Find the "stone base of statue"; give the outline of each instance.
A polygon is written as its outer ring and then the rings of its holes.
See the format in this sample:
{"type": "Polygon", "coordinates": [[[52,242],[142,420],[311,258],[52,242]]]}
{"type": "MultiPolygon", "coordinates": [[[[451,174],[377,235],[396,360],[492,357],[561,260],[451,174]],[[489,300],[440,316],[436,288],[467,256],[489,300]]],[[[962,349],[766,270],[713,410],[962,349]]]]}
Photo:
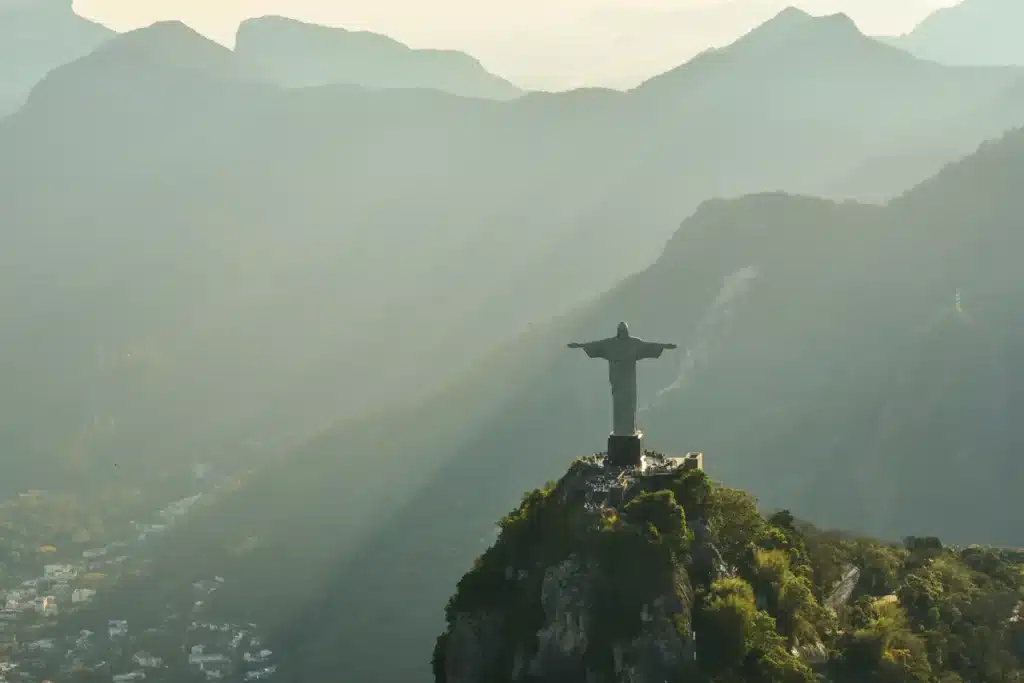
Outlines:
{"type": "Polygon", "coordinates": [[[611,434],[608,439],[608,452],[609,464],[616,467],[638,467],[642,465],[643,445],[643,433],[638,431],[631,435],[623,435],[611,434]]]}

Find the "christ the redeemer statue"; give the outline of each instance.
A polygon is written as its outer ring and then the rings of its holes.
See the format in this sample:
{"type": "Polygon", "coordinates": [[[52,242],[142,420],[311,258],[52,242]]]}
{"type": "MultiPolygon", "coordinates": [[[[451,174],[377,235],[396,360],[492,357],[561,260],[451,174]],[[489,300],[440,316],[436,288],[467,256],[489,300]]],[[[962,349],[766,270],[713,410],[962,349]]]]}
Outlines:
{"type": "Polygon", "coordinates": [[[677,348],[676,344],[650,342],[630,336],[626,322],[619,322],[616,336],[592,342],[567,344],[569,348],[582,348],[590,358],[600,358],[608,361],[609,369],[609,377],[612,393],[612,414],[613,430],[609,441],[610,446],[616,438],[641,438],[636,424],[637,404],[637,388],[636,365],[638,360],[659,358],[664,350],[677,348]]]}

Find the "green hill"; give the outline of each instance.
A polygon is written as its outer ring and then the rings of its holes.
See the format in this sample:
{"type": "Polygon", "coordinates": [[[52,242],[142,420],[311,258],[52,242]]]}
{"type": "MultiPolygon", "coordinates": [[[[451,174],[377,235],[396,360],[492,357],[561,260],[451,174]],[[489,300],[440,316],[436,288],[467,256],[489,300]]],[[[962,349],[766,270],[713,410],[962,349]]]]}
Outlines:
{"type": "Polygon", "coordinates": [[[564,351],[566,340],[602,337],[622,318],[641,336],[680,343],[679,354],[640,367],[641,424],[655,448],[672,454],[701,449],[710,475],[755,493],[767,508],[786,507],[817,524],[880,536],[941,535],[952,541],[1020,545],[1021,537],[1012,509],[1024,476],[1018,455],[1024,436],[1011,412],[1021,391],[1017,370],[1024,360],[1014,321],[1024,297],[1016,275],[1017,217],[1023,209],[1015,181],[1024,170],[1024,132],[1013,132],[884,207],[772,194],[705,203],[675,234],[658,262],[574,313],[528,331],[443,392],[400,411],[338,427],[266,471],[164,547],[163,578],[167,583],[216,571],[230,578],[217,609],[277,627],[280,649],[293,653],[290,674],[298,680],[341,663],[357,678],[386,669],[391,680],[417,680],[440,618],[437,609],[462,571],[493,539],[491,524],[532,480],[556,477],[565,466],[564,453],[602,450],[609,423],[607,375],[599,364],[564,351]],[[225,546],[255,535],[261,544],[243,556],[225,554],[225,546]],[[175,557],[203,558],[186,568],[175,557]],[[382,642],[393,655],[382,665],[382,642]]]}
{"type": "Polygon", "coordinates": [[[748,493],[711,483],[701,470],[682,470],[649,452],[645,470],[613,468],[599,458],[580,458],[558,482],[524,495],[522,504],[500,520],[500,535],[464,575],[445,610],[447,626],[435,645],[433,664],[435,681],[493,682],[527,680],[591,681],[664,680],[864,681],[1013,680],[1024,667],[1024,636],[1019,617],[1024,591],[1024,553],[980,547],[945,548],[938,539],[909,537],[901,545],[819,530],[782,511],[762,517],[748,493]]]}

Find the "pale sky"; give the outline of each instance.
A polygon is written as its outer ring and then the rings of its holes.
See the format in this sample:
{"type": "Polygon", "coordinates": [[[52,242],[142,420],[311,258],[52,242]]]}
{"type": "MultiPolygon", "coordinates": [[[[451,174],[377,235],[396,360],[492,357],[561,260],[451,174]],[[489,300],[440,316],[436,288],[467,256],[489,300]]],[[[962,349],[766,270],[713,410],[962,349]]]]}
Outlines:
{"type": "Polygon", "coordinates": [[[685,61],[704,48],[725,44],[790,4],[814,14],[847,13],[869,34],[895,34],[905,32],[935,8],[956,4],[956,0],[75,0],[75,11],[121,31],[165,19],[179,19],[211,38],[230,45],[238,22],[247,17],[275,14],[351,29],[364,29],[386,34],[412,46],[459,49],[473,54],[490,70],[527,87],[555,88],[588,85],[627,86],[685,61]]]}

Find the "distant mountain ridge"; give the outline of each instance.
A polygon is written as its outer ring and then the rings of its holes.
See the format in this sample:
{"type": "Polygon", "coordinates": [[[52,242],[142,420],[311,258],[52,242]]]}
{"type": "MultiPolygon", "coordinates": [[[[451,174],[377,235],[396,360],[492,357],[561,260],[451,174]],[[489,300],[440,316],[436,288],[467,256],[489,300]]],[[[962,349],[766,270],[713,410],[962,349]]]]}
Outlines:
{"type": "MultiPolygon", "coordinates": [[[[924,62],[851,34],[843,20],[810,21],[791,13],[762,33],[628,93],[599,90],[530,94],[504,103],[416,89],[382,91],[353,86],[289,89],[220,75],[220,49],[165,50],[147,45],[192,45],[193,35],[170,24],[53,71],[19,113],[0,123],[0,197],[5,210],[0,258],[0,375],[0,436],[11,457],[4,478],[27,466],[50,485],[106,477],[112,460],[124,471],[253,456],[246,443],[307,444],[185,529],[158,564],[152,605],[162,582],[228,574],[217,608],[277,625],[300,661],[343,663],[358,681],[422,670],[424,635],[439,628],[436,607],[491,533],[490,520],[531,483],[562,470],[558,457],[600,448],[607,429],[607,374],[564,356],[566,340],[604,334],[623,316],[637,333],[715,352],[692,369],[666,362],[641,372],[646,426],[671,450],[705,449],[709,471],[838,526],[893,529],[941,524],[955,538],[969,523],[945,498],[985,490],[972,514],[1009,536],[995,515],[1018,481],[1016,423],[994,404],[1017,405],[1018,343],[1008,331],[1021,298],[1017,278],[1020,133],[990,145],[884,208],[790,196],[830,185],[883,154],[938,149],[951,159],[1001,128],[959,129],[952,123],[1012,97],[1020,73],[1003,69],[954,69],[924,62]],[[724,283],[749,268],[755,275],[718,336],[700,337],[724,283]],[[958,287],[977,325],[949,313],[958,287]],[[225,557],[225,547],[257,537],[249,555],[225,557]],[[804,40],[825,44],[820,62],[801,53],[804,40]],[[923,473],[936,474],[931,490],[907,494],[923,473]],[[312,620],[301,601],[315,594],[321,606],[312,620]],[[885,57],[851,60],[862,49],[885,57]]],[[[835,194],[860,197],[864,187],[851,183],[835,194]]],[[[913,179],[905,177],[882,194],[900,194],[913,179]]]]}
{"type": "Polygon", "coordinates": [[[110,29],[82,18],[73,12],[70,0],[32,0],[28,2],[0,2],[0,117],[20,106],[34,85],[53,69],[81,57],[114,35],[110,29]]]}
{"type": "Polygon", "coordinates": [[[138,58],[250,81],[263,81],[287,87],[348,85],[379,89],[423,88],[488,99],[511,99],[523,93],[517,87],[486,71],[476,59],[462,52],[441,50],[414,50],[384,35],[314,25],[280,17],[266,17],[244,21],[238,31],[236,51],[221,46],[177,20],[162,21],[121,34],[77,16],[65,0],[42,0],[34,2],[0,4],[0,117],[24,103],[33,87],[55,68],[69,64],[99,48],[99,57],[126,62],[138,58]]]}
{"type": "Polygon", "coordinates": [[[374,88],[429,88],[465,96],[507,99],[520,95],[522,91],[507,81],[486,71],[479,61],[465,53],[452,50],[413,49],[387,36],[365,31],[354,31],[317,25],[278,16],[267,16],[243,21],[237,30],[235,51],[241,61],[280,84],[292,87],[318,86],[336,83],[346,83],[374,88]]]}
{"type": "MultiPolygon", "coordinates": [[[[811,120],[852,120],[868,116],[880,118],[880,102],[888,111],[913,112],[915,120],[929,108],[959,106],[966,112],[979,99],[989,98],[1012,82],[1012,71],[941,67],[863,34],[845,13],[816,17],[792,6],[724,48],[706,51],[685,64],[648,80],[634,90],[640,93],[676,91],[683,97],[681,104],[729,113],[755,102],[767,117],[781,109],[787,113],[796,98],[801,99],[811,120]],[[960,88],[976,89],[976,96],[957,101],[960,88]],[[789,77],[783,80],[776,75],[784,70],[789,77]],[[957,88],[950,90],[950,81],[959,83],[957,88]],[[805,57],[814,53],[813,61],[805,57]]],[[[903,119],[893,117],[894,124],[903,119]]]]}
{"type": "Polygon", "coordinates": [[[205,37],[181,21],[169,20],[157,22],[142,28],[116,35],[83,59],[83,64],[70,66],[75,69],[80,69],[87,64],[101,60],[114,64],[150,63],[158,66],[188,69],[210,75],[230,77],[241,77],[245,75],[231,50],[205,37]]]}
{"type": "Polygon", "coordinates": [[[454,96],[437,90],[375,90],[352,85],[289,89],[262,81],[248,69],[234,69],[234,54],[174,21],[118,36],[96,52],[49,73],[21,112],[0,125],[0,176],[5,212],[1,299],[12,320],[0,359],[25,390],[11,393],[0,419],[12,423],[20,453],[52,452],[70,442],[96,457],[151,450],[196,451],[195,441],[238,442],[297,442],[340,416],[346,419],[413,391],[424,395],[522,328],[580,304],[655,258],[680,219],[705,199],[781,189],[840,197],[885,198],[1015,122],[1016,109],[989,126],[949,130],[966,112],[996,108],[1020,75],[1000,69],[951,69],[924,62],[866,39],[841,18],[815,19],[791,10],[709,61],[698,59],[631,92],[600,90],[531,94],[506,102],[454,96]],[[161,365],[120,375],[97,365],[97,347],[124,353],[138,343],[158,348],[161,365]],[[860,180],[859,170],[888,157],[917,160],[906,174],[860,180]],[[97,438],[90,426],[97,410],[116,413],[119,429],[97,438]],[[823,45],[823,60],[792,69],[806,41],[823,45]],[[885,56],[876,60],[836,58],[862,50],[885,56]],[[75,336],[54,332],[83,315],[75,336]],[[417,339],[419,354],[401,351],[410,335],[417,339]],[[216,420],[195,394],[215,401],[216,420]]]}
{"type": "Polygon", "coordinates": [[[1024,65],[1024,44],[1019,35],[1024,22],[1024,4],[1015,0],[963,0],[956,5],[938,9],[907,34],[885,40],[920,57],[951,65],[1024,65]]]}

